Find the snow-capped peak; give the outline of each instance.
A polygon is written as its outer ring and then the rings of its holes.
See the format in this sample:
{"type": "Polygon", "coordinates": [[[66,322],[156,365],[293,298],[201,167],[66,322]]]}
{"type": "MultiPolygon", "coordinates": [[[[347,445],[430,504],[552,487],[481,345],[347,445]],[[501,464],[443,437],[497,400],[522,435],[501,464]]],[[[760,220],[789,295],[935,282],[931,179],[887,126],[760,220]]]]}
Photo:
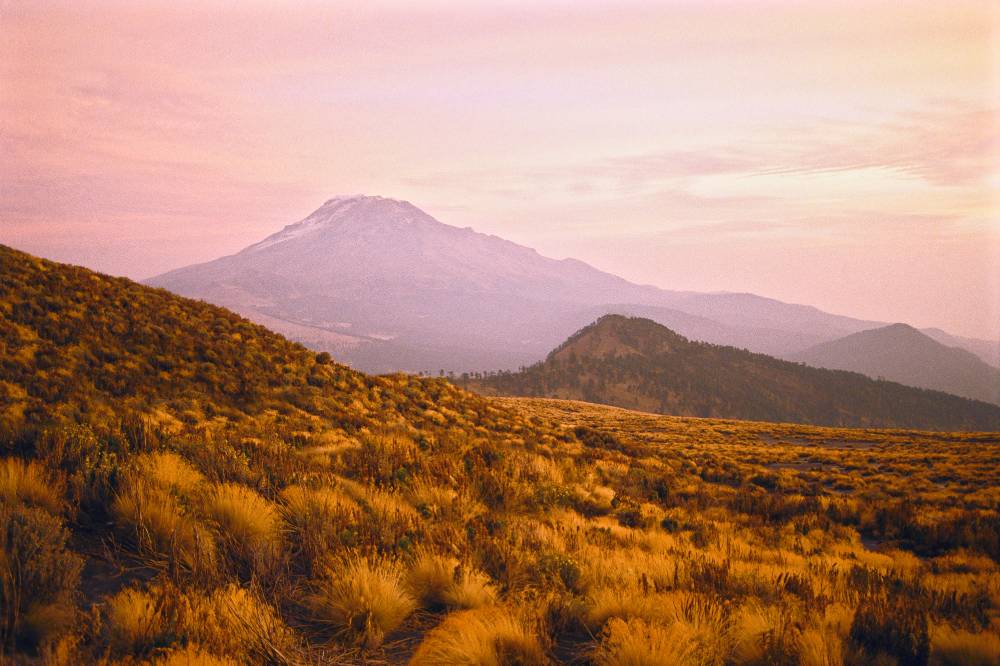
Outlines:
{"type": "Polygon", "coordinates": [[[243,252],[250,253],[259,251],[318,230],[340,224],[366,225],[376,222],[404,225],[412,224],[425,218],[431,220],[428,216],[408,202],[384,197],[360,194],[338,195],[327,200],[321,207],[299,222],[286,226],[282,230],[247,248],[243,252]]]}

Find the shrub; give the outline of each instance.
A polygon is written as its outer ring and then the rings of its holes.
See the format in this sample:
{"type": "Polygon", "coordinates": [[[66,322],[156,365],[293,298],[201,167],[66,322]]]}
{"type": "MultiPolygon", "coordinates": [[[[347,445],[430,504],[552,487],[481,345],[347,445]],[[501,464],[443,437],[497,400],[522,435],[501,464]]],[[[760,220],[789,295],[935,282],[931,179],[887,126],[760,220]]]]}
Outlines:
{"type": "Polygon", "coordinates": [[[442,666],[448,664],[464,664],[482,666],[502,666],[522,664],[544,664],[548,662],[538,638],[508,612],[498,607],[453,612],[436,628],[427,635],[418,647],[410,662],[410,666],[442,666]]]}
{"type": "Polygon", "coordinates": [[[58,519],[39,509],[27,507],[14,507],[0,503],[0,616],[0,645],[13,646],[17,640],[37,644],[52,638],[71,623],[75,612],[72,598],[78,584],[83,563],[82,559],[66,549],[68,534],[58,519]]]}
{"type": "Polygon", "coordinates": [[[405,590],[401,577],[400,567],[393,561],[382,559],[355,558],[349,560],[329,563],[321,576],[314,584],[314,592],[308,599],[308,604],[314,612],[318,621],[331,627],[340,639],[369,649],[375,648],[415,610],[416,602],[405,590]]]}
{"type": "Polygon", "coordinates": [[[54,481],[42,466],[33,461],[27,462],[17,458],[0,459],[0,498],[11,503],[21,502],[44,509],[53,514],[58,514],[63,508],[63,488],[61,482],[54,481]]]}

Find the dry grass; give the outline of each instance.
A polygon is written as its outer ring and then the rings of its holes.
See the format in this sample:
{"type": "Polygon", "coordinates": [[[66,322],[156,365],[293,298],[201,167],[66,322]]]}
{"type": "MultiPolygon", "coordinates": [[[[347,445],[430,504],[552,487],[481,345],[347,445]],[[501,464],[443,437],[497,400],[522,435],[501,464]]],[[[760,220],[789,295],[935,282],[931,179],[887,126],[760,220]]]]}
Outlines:
{"type": "Polygon", "coordinates": [[[185,646],[174,649],[148,662],[149,666],[239,666],[240,662],[234,659],[217,655],[196,644],[189,644],[185,646]]]}
{"type": "Polygon", "coordinates": [[[275,609],[261,598],[259,593],[231,584],[208,595],[198,595],[190,602],[191,612],[185,619],[185,630],[190,639],[217,654],[239,656],[243,662],[286,663],[296,654],[297,642],[292,631],[288,628],[275,609]]]}
{"type": "MultiPolygon", "coordinates": [[[[188,643],[198,645],[197,652],[223,656],[239,663],[288,663],[295,655],[297,646],[294,636],[274,609],[255,592],[233,585],[227,586],[206,594],[192,591],[184,591],[172,585],[155,584],[145,589],[129,588],[108,599],[104,613],[105,637],[111,649],[118,654],[148,654],[163,648],[188,643]]],[[[177,659],[187,656],[184,650],[180,650],[177,659]]]]}
{"type": "Polygon", "coordinates": [[[170,452],[156,452],[137,456],[134,463],[137,477],[166,490],[171,490],[183,496],[191,496],[205,480],[204,476],[189,463],[176,453],[170,452]]]}
{"type": "Polygon", "coordinates": [[[624,620],[616,618],[610,622],[602,635],[602,640],[593,654],[594,662],[600,666],[663,666],[667,665],[684,666],[704,663],[695,658],[694,645],[684,626],[679,624],[667,625],[652,623],[639,619],[624,620]]]}
{"type": "Polygon", "coordinates": [[[443,666],[447,665],[506,666],[512,664],[545,664],[549,661],[537,637],[507,611],[499,608],[488,608],[453,612],[422,641],[410,662],[410,666],[443,666]]]}
{"type": "Polygon", "coordinates": [[[937,666],[997,666],[1000,662],[1000,637],[993,635],[975,634],[965,630],[957,629],[944,625],[939,625],[932,628],[931,637],[931,663],[937,666]]]}
{"type": "Polygon", "coordinates": [[[399,564],[391,560],[360,557],[328,563],[322,575],[314,583],[314,591],[308,601],[317,621],[332,628],[336,636],[367,649],[377,648],[415,609],[417,604],[406,590],[402,580],[402,570],[399,564]]]}
{"type": "Polygon", "coordinates": [[[494,604],[497,599],[497,592],[488,575],[483,572],[461,565],[456,558],[422,549],[408,570],[405,578],[407,587],[412,595],[423,607],[431,610],[452,609],[472,609],[494,604]]]}
{"type": "Polygon", "coordinates": [[[222,542],[226,544],[231,555],[254,568],[269,569],[279,552],[282,542],[282,521],[278,507],[247,487],[232,482],[214,485],[203,496],[201,507],[207,518],[217,526],[222,542]]]}
{"type": "Polygon", "coordinates": [[[62,482],[55,479],[52,474],[41,465],[33,461],[25,461],[18,458],[7,458],[0,460],[0,498],[11,503],[21,502],[44,509],[53,514],[59,514],[64,508],[63,494],[64,490],[62,482]]]}
{"type": "MultiPolygon", "coordinates": [[[[459,397],[434,395],[431,422],[464,423],[439,429],[390,414],[384,424],[329,436],[330,417],[300,420],[286,410],[267,410],[249,422],[190,417],[198,432],[174,435],[164,450],[101,458],[93,436],[81,459],[98,461],[82,473],[10,462],[20,478],[100,479],[122,542],[139,555],[118,560],[153,576],[147,587],[96,601],[104,619],[102,632],[86,637],[73,623],[75,581],[19,607],[15,643],[51,653],[53,663],[86,663],[106,655],[126,661],[229,658],[237,663],[398,662],[413,648],[415,664],[535,663],[784,665],[827,666],[929,656],[931,664],[995,663],[1000,631],[1000,551],[996,549],[1000,445],[977,436],[842,430],[650,416],[583,405],[514,403],[523,419],[491,429],[513,409],[509,400],[471,411],[459,397]],[[336,439],[336,454],[300,455],[289,442],[311,449],[336,439]],[[546,430],[550,416],[570,425],[571,431],[546,430]],[[571,433],[587,427],[586,443],[571,433]]],[[[32,534],[50,529],[52,561],[65,544],[57,538],[63,515],[82,515],[69,492],[65,511],[22,508],[52,525],[29,521],[32,534]]],[[[344,420],[373,406],[351,402],[335,415],[344,420]]],[[[410,380],[387,378],[379,390],[390,391],[410,380]]],[[[24,562],[34,547],[29,538],[16,555],[24,562]]],[[[17,505],[42,502],[14,494],[17,505]]],[[[94,530],[107,519],[97,512],[94,530]]]]}
{"type": "Polygon", "coordinates": [[[168,644],[172,641],[175,621],[166,605],[166,599],[162,595],[155,595],[140,589],[128,588],[107,599],[104,620],[104,626],[107,643],[112,650],[121,654],[144,654],[156,647],[168,644]]]}
{"type": "Polygon", "coordinates": [[[190,571],[209,574],[216,569],[216,547],[211,533],[197,519],[189,513],[175,496],[158,486],[153,486],[142,480],[130,478],[114,499],[111,508],[116,523],[127,539],[134,544],[139,554],[176,561],[190,571]]]}

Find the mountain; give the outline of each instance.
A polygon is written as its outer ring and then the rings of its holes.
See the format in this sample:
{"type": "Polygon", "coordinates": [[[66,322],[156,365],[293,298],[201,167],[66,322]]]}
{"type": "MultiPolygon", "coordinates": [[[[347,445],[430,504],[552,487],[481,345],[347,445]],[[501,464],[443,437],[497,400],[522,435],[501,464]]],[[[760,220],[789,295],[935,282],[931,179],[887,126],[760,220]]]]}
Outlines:
{"type": "Polygon", "coordinates": [[[852,371],[913,386],[938,390],[1000,405],[1000,370],[987,364],[971,352],[941,343],[922,332],[906,324],[894,324],[886,327],[864,331],[818,345],[790,358],[817,367],[852,371]]]}
{"type": "Polygon", "coordinates": [[[937,328],[924,328],[921,332],[948,347],[957,347],[970,352],[993,367],[1000,367],[1000,340],[985,340],[953,335],[937,328]]]}
{"type": "Polygon", "coordinates": [[[739,349],[692,341],[650,320],[609,314],[573,335],[541,362],[516,373],[500,372],[472,382],[470,387],[492,394],[576,399],[659,413],[692,416],[807,423],[832,426],[907,427],[942,430],[965,429],[994,429],[1000,426],[1000,406],[884,381],[876,381],[855,373],[814,368],[739,349]]]}
{"type": "Polygon", "coordinates": [[[371,372],[509,369],[536,361],[573,332],[605,313],[634,314],[654,319],[691,338],[777,355],[796,353],[820,343],[881,325],[748,294],[678,292],[634,284],[573,259],[556,260],[501,238],[443,224],[408,202],[374,196],[333,197],[308,217],[231,256],[176,270],[148,280],[148,284],[223,306],[362,369],[371,372]]]}

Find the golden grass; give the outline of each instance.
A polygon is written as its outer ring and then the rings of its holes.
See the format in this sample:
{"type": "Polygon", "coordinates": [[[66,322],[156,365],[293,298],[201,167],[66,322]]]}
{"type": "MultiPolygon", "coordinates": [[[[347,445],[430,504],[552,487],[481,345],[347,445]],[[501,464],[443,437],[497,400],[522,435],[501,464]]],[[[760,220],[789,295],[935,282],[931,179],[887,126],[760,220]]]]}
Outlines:
{"type": "Polygon", "coordinates": [[[549,661],[537,637],[508,611],[500,608],[475,609],[450,613],[442,623],[424,638],[411,659],[410,666],[443,666],[447,665],[504,666],[515,664],[545,664],[549,661]]]}
{"type": "Polygon", "coordinates": [[[210,532],[193,516],[187,512],[177,498],[164,489],[137,479],[128,479],[113,501],[111,511],[117,525],[135,545],[139,553],[168,559],[173,558],[189,570],[208,573],[214,570],[216,563],[216,547],[210,532]]]}
{"type": "Polygon", "coordinates": [[[593,655],[593,661],[600,666],[685,666],[703,663],[695,658],[693,638],[683,625],[677,624],[667,625],[652,623],[636,618],[625,620],[617,618],[609,622],[602,635],[602,639],[593,655]]]}
{"type": "Polygon", "coordinates": [[[147,591],[128,588],[107,599],[104,618],[104,627],[107,641],[111,649],[119,653],[144,653],[166,640],[171,629],[159,600],[147,591]]]}
{"type": "Polygon", "coordinates": [[[190,643],[182,647],[173,649],[165,654],[147,662],[151,666],[239,666],[240,662],[230,657],[219,656],[194,643],[190,643]]]}
{"type": "MultiPolygon", "coordinates": [[[[190,642],[198,646],[198,653],[222,655],[239,663],[286,663],[293,658],[297,647],[293,632],[288,628],[275,610],[256,593],[236,585],[228,585],[206,594],[193,591],[184,591],[172,585],[155,584],[145,589],[131,588],[124,590],[106,600],[103,623],[107,641],[113,651],[120,654],[145,654],[157,649],[190,642]]],[[[179,649],[177,658],[197,657],[179,649]]]]}
{"type": "Polygon", "coordinates": [[[44,509],[53,514],[58,514],[64,509],[63,492],[63,484],[55,479],[43,466],[33,461],[25,461],[18,458],[7,458],[0,461],[0,498],[12,503],[18,501],[44,509]]]}
{"type": "Polygon", "coordinates": [[[488,575],[482,572],[460,564],[456,558],[423,549],[405,574],[406,587],[424,608],[435,610],[444,608],[455,609],[473,609],[496,603],[497,593],[488,575]]]}
{"type": "Polygon", "coordinates": [[[137,456],[135,462],[136,476],[164,489],[172,490],[182,495],[190,495],[205,481],[204,476],[189,463],[176,453],[170,452],[156,452],[137,456]]]}
{"type": "Polygon", "coordinates": [[[1000,639],[997,635],[984,632],[974,634],[966,630],[957,629],[944,625],[934,625],[931,631],[931,663],[937,666],[997,666],[1000,662],[1000,639]]]}
{"type": "Polygon", "coordinates": [[[217,525],[222,541],[228,545],[232,554],[251,565],[266,568],[272,564],[280,549],[282,541],[282,521],[278,507],[247,487],[233,483],[215,484],[204,494],[201,505],[206,517],[217,525]]]}
{"type": "Polygon", "coordinates": [[[191,612],[185,619],[185,632],[192,640],[218,654],[239,656],[245,661],[272,663],[287,663],[296,649],[296,639],[274,608],[257,593],[231,583],[206,596],[196,596],[191,602],[191,612]]]}
{"type": "Polygon", "coordinates": [[[361,557],[328,563],[321,577],[313,583],[314,591],[308,601],[317,621],[332,628],[336,635],[364,648],[371,649],[378,647],[387,635],[391,634],[416,609],[417,603],[406,590],[402,580],[402,569],[396,561],[361,557]]]}

